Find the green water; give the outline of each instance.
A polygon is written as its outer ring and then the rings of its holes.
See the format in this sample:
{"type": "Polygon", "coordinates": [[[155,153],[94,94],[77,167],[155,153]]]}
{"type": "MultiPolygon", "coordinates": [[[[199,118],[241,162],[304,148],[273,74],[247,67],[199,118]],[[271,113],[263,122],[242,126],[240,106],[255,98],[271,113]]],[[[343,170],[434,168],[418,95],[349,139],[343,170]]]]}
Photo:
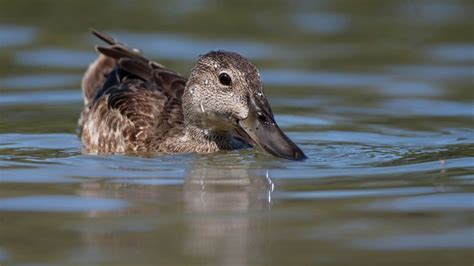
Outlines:
{"type": "Polygon", "coordinates": [[[0,265],[471,265],[474,261],[474,122],[474,30],[472,1],[229,1],[141,1],[0,1],[0,265]],[[95,156],[82,153],[82,146],[75,133],[76,123],[82,107],[81,76],[95,56],[93,46],[98,43],[87,30],[92,27],[109,32],[122,41],[140,49],[148,56],[187,76],[198,55],[213,49],[225,49],[243,53],[260,69],[265,89],[279,124],[310,158],[303,162],[293,162],[275,158],[258,151],[246,150],[206,155],[183,154],[149,158],[121,156],[95,156]]]}

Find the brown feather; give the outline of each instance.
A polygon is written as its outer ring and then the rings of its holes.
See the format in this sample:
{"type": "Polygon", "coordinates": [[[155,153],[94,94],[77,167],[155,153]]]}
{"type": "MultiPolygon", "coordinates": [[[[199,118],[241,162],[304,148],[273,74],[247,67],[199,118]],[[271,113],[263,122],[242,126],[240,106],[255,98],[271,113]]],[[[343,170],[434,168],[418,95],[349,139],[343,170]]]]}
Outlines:
{"type": "Polygon", "coordinates": [[[199,141],[189,137],[185,128],[182,99],[186,84],[187,78],[173,71],[154,61],[149,60],[142,56],[138,50],[130,48],[104,33],[92,30],[93,34],[111,46],[95,48],[100,54],[98,59],[89,67],[84,78],[83,85],[85,100],[85,105],[79,121],[79,131],[82,139],[88,151],[100,153],[171,152],[208,152],[243,147],[241,142],[224,142],[220,143],[205,138],[199,141]]]}
{"type": "Polygon", "coordinates": [[[152,77],[152,72],[153,70],[149,64],[140,60],[137,60],[129,58],[121,58],[119,62],[119,66],[126,71],[142,79],[147,81],[151,81],[152,77]]]}
{"type": "Polygon", "coordinates": [[[110,45],[109,47],[96,47],[97,51],[101,54],[97,60],[88,71],[90,77],[99,75],[103,79],[96,78],[94,84],[83,87],[87,99],[86,104],[79,123],[79,130],[88,150],[103,153],[157,151],[161,149],[152,144],[166,139],[167,135],[182,127],[184,119],[181,104],[181,97],[187,79],[155,62],[149,60],[139,54],[137,49],[132,49],[120,43],[113,38],[106,34],[93,30],[94,35],[110,45]],[[111,82],[112,86],[107,86],[106,75],[111,82]],[[104,62],[108,63],[108,67],[104,67],[104,62]]]}
{"type": "Polygon", "coordinates": [[[114,39],[114,38],[107,34],[103,32],[100,32],[94,29],[91,29],[91,32],[97,37],[103,41],[109,44],[109,45],[113,45],[119,43],[119,42],[114,39]]]}

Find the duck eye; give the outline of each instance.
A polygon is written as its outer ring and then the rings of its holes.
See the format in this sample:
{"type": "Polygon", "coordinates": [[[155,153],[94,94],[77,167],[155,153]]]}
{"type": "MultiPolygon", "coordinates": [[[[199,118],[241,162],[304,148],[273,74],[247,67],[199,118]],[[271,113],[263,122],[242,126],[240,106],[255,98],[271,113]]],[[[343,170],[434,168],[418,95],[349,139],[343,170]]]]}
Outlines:
{"type": "Polygon", "coordinates": [[[221,73],[219,76],[219,80],[222,85],[229,86],[231,83],[231,77],[226,73],[221,73]]]}

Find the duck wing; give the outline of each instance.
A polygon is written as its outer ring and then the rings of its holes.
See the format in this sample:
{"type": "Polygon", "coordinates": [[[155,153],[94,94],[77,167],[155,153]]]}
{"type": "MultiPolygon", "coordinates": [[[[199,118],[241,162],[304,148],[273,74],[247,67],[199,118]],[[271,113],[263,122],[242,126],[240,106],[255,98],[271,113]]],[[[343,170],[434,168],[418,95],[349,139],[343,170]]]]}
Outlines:
{"type": "MultiPolygon", "coordinates": [[[[182,96],[187,79],[178,73],[173,71],[154,61],[149,60],[142,55],[138,49],[131,48],[119,42],[110,36],[104,33],[92,30],[93,34],[110,45],[109,47],[97,46],[97,51],[106,56],[115,59],[118,63],[114,73],[115,83],[120,83],[123,78],[138,78],[148,82],[155,83],[157,84],[159,89],[168,96],[180,101],[182,96]]],[[[105,83],[103,87],[110,86],[110,79],[109,84],[105,83]]]]}
{"type": "Polygon", "coordinates": [[[160,137],[164,138],[183,125],[183,115],[181,99],[187,79],[179,74],[166,68],[161,64],[147,59],[136,49],[132,49],[101,32],[93,31],[95,35],[111,46],[96,48],[103,55],[116,61],[116,66],[108,75],[101,88],[98,89],[94,97],[84,109],[79,125],[82,139],[88,149],[107,153],[137,151],[157,151],[156,147],[152,147],[154,142],[159,141],[160,137]]]}

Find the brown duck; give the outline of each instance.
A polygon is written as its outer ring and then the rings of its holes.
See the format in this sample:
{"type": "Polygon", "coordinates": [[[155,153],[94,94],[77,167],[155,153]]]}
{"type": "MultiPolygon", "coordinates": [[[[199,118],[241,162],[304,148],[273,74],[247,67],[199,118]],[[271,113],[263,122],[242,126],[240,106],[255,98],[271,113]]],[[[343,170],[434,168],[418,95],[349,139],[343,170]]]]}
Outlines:
{"type": "Polygon", "coordinates": [[[306,159],[304,153],[282,131],[275,122],[273,114],[264,93],[257,68],[246,59],[237,53],[222,51],[212,51],[199,57],[189,77],[186,78],[156,62],[148,60],[136,49],[132,49],[103,33],[93,31],[94,35],[107,43],[108,47],[97,47],[100,56],[90,65],[83,78],[82,87],[85,105],[79,120],[79,133],[87,151],[95,153],[184,153],[188,152],[207,153],[258,146],[274,156],[295,160],[306,159]]]}

